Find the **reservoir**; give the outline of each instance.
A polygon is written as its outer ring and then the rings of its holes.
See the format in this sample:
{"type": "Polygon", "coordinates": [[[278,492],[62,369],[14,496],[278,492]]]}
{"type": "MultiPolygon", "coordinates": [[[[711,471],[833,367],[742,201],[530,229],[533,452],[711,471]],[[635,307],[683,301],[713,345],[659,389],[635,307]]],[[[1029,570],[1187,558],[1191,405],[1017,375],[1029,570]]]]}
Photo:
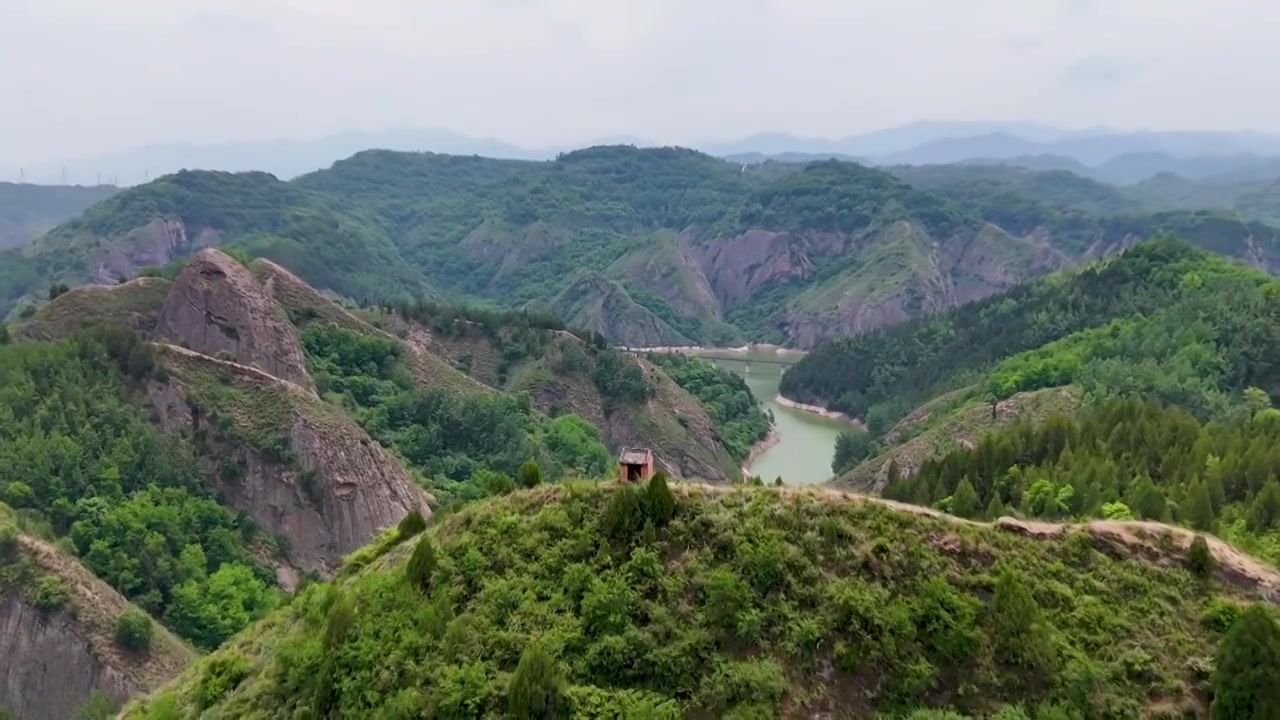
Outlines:
{"type": "Polygon", "coordinates": [[[743,351],[704,349],[695,353],[725,369],[734,371],[742,376],[764,410],[773,414],[778,442],[755,457],[748,470],[770,484],[780,475],[788,485],[804,485],[822,483],[831,477],[831,464],[836,438],[840,431],[850,429],[849,422],[823,417],[815,413],[779,405],[776,401],[783,365],[774,364],[780,361],[798,361],[802,354],[795,352],[780,353],[770,349],[754,349],[743,351]]]}

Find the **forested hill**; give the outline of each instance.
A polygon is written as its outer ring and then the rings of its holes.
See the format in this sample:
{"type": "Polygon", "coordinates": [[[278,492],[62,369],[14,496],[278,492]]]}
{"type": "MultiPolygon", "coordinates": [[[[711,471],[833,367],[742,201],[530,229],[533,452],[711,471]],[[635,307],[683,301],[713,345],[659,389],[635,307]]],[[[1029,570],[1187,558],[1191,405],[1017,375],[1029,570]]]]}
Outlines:
{"type": "Polygon", "coordinates": [[[208,245],[228,245],[277,262],[318,288],[361,300],[445,299],[477,301],[510,309],[532,304],[607,331],[610,343],[640,346],[678,341],[711,344],[766,340],[807,347],[836,336],[860,333],[985,297],[1044,273],[1116,251],[1139,237],[1170,230],[1200,245],[1269,269],[1277,266],[1276,232],[1259,224],[1243,224],[1229,213],[1165,211],[1143,203],[1127,204],[1102,187],[1068,176],[934,178],[927,172],[893,174],[844,161],[743,166],[678,148],[593,147],[539,162],[369,150],[286,184],[265,173],[182,172],[120,193],[32,243],[0,256],[0,312],[22,314],[55,283],[114,282],[148,265],[161,265],[208,245]]]}
{"type": "Polygon", "coordinates": [[[53,288],[54,298],[21,323],[0,324],[0,617],[17,632],[0,640],[0,670],[14,681],[0,685],[0,709],[21,708],[24,717],[61,720],[98,690],[118,702],[133,688],[153,686],[165,677],[128,678],[149,652],[141,636],[112,641],[110,629],[126,600],[139,606],[121,633],[148,632],[158,622],[201,650],[212,649],[281,602],[305,578],[324,577],[387,527],[531,483],[612,476],[617,451],[624,446],[652,447],[662,468],[676,475],[722,482],[739,476],[742,458],[768,425],[740,379],[735,386],[706,365],[684,368],[679,383],[645,360],[614,351],[599,337],[579,337],[550,317],[420,302],[368,307],[345,306],[328,299],[276,264],[206,248],[183,260],[119,284],[53,288]],[[101,607],[56,577],[36,572],[10,551],[18,536],[55,547],[119,593],[101,607]],[[64,612],[75,626],[43,640],[40,630],[64,612]],[[68,686],[66,702],[43,702],[49,684],[68,686]],[[26,672],[43,663],[48,676],[26,672]]]}
{"type": "Polygon", "coordinates": [[[712,488],[654,480],[647,485],[577,484],[543,487],[477,503],[431,523],[388,534],[361,552],[332,582],[313,583],[267,619],[124,712],[132,720],[156,720],[202,713],[216,717],[557,718],[720,718],[889,717],[916,720],[1209,717],[1262,717],[1266,714],[1220,714],[1225,707],[1258,707],[1273,697],[1280,664],[1280,634],[1271,611],[1257,600],[1252,580],[1275,578],[1222,546],[1168,532],[1159,545],[1140,536],[1141,526],[1117,524],[1072,530],[1010,523],[997,527],[954,522],[821,492],[766,488],[712,488]]]}
{"type": "Polygon", "coordinates": [[[874,432],[882,432],[919,404],[958,388],[997,401],[1015,393],[1076,383],[1093,395],[1148,393],[1185,406],[1206,419],[1226,411],[1245,386],[1257,385],[1280,397],[1274,352],[1280,345],[1276,322],[1280,315],[1276,281],[1266,275],[1173,238],[1160,238],[1138,244],[1123,253],[1079,269],[1050,275],[1002,294],[928,318],[822,345],[788,371],[780,390],[789,397],[866,418],[874,432]]]}
{"type": "Polygon", "coordinates": [[[60,224],[73,218],[119,190],[113,186],[49,186],[0,182],[0,249],[14,247],[32,240],[60,224]]]}

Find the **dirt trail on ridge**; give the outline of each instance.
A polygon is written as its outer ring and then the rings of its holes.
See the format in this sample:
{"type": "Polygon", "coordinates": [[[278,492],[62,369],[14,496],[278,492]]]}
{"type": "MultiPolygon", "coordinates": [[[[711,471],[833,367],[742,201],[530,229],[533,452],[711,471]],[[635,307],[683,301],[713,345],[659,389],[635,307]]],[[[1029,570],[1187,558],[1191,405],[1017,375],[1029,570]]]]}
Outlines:
{"type": "MultiPolygon", "coordinates": [[[[1057,523],[1023,520],[1006,516],[989,523],[969,520],[928,508],[824,486],[791,486],[773,490],[787,496],[808,495],[832,501],[876,503],[903,512],[932,517],[957,524],[985,526],[1035,539],[1059,538],[1070,532],[1087,532],[1096,540],[1128,555],[1164,567],[1181,564],[1186,550],[1198,533],[1186,528],[1156,522],[1105,520],[1071,523],[1057,523]]],[[[1272,604],[1280,604],[1280,570],[1210,535],[1199,533],[1204,536],[1216,561],[1216,574],[1219,579],[1272,604]]],[[[672,486],[686,492],[706,492],[723,493],[735,491],[739,487],[698,483],[676,483],[672,486]]]]}

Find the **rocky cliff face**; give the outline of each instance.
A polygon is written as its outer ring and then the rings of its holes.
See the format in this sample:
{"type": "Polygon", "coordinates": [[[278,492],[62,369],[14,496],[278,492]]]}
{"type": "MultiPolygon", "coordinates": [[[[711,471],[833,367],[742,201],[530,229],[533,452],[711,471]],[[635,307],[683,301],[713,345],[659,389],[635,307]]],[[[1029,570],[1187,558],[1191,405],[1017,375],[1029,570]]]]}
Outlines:
{"type": "Polygon", "coordinates": [[[69,720],[96,690],[119,702],[134,694],[147,692],[173,676],[195,659],[195,653],[161,628],[157,628],[151,651],[141,655],[122,652],[110,641],[114,619],[131,605],[121,596],[73,560],[35,539],[20,537],[20,552],[43,571],[56,575],[73,596],[63,609],[45,612],[31,605],[13,588],[0,588],[0,707],[7,709],[13,718],[25,720],[69,720]]]}
{"type": "Polygon", "coordinates": [[[807,282],[771,320],[795,347],[807,348],[832,337],[861,333],[986,297],[1029,278],[1071,264],[1070,260],[1044,242],[1013,237],[992,226],[943,240],[932,238],[920,224],[901,220],[862,236],[845,236],[835,233],[794,234],[755,229],[731,238],[713,239],[702,250],[703,271],[724,307],[730,308],[756,301],[763,290],[780,282],[801,281],[807,282]],[[817,267],[843,262],[849,269],[820,276],[817,267]]]}
{"type": "Polygon", "coordinates": [[[700,248],[699,257],[703,272],[721,305],[727,309],[744,303],[769,283],[785,279],[806,279],[813,273],[815,266],[811,256],[818,255],[825,256],[834,254],[846,247],[846,239],[835,233],[796,234],[759,229],[754,229],[732,237],[713,238],[700,248]]]}
{"type": "Polygon", "coordinates": [[[411,510],[429,516],[428,498],[408,476],[398,461],[341,411],[327,405],[301,387],[249,367],[168,346],[161,354],[169,380],[150,384],[149,395],[164,431],[204,438],[203,471],[228,505],[249,514],[264,530],[285,539],[290,561],[299,568],[325,573],[335,569],[344,555],[367,543],[379,530],[395,524],[411,510]],[[211,379],[221,390],[209,388],[211,379]]]}
{"type": "Polygon", "coordinates": [[[720,302],[713,290],[689,235],[678,235],[668,232],[659,232],[648,242],[637,247],[612,264],[606,271],[606,276],[624,279],[630,287],[642,288],[667,302],[674,311],[685,317],[704,319],[719,319],[723,313],[720,302]]]}
{"type": "Polygon", "coordinates": [[[240,364],[257,368],[274,376],[307,388],[312,386],[295,329],[282,309],[272,301],[258,284],[248,269],[226,254],[214,249],[204,249],[195,256],[176,279],[162,310],[157,328],[157,336],[205,355],[217,356],[221,353],[240,364]]]}
{"type": "Polygon", "coordinates": [[[611,344],[632,347],[648,347],[689,344],[689,340],[652,312],[639,304],[619,284],[593,272],[584,272],[553,302],[553,308],[569,325],[602,334],[611,344]]]}
{"type": "Polygon", "coordinates": [[[75,717],[75,712],[94,690],[104,692],[119,703],[135,690],[120,672],[102,662],[73,619],[64,613],[44,613],[28,605],[15,596],[0,597],[0,707],[6,707],[13,717],[34,720],[64,720],[75,717]]]}
{"type": "Polygon", "coordinates": [[[102,243],[99,249],[90,256],[89,266],[96,281],[104,283],[115,283],[121,277],[133,277],[141,268],[163,265],[176,258],[190,254],[193,250],[218,244],[222,237],[218,232],[209,228],[189,228],[180,220],[158,217],[120,237],[115,238],[109,243],[102,243]]]}

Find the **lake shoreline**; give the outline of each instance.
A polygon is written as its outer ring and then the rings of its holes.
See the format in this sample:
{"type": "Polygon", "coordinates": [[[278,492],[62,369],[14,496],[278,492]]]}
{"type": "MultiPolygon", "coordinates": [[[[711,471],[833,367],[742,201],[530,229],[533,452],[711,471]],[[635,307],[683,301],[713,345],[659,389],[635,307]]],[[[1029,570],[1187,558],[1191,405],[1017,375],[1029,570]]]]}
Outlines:
{"type": "Polygon", "coordinates": [[[841,412],[830,410],[821,406],[802,403],[787,398],[778,393],[774,398],[775,403],[784,407],[818,415],[825,418],[837,420],[851,424],[864,431],[866,430],[865,423],[857,418],[853,417],[841,412]]]}
{"type": "Polygon", "coordinates": [[[777,445],[781,440],[781,436],[777,429],[776,425],[771,424],[765,437],[753,445],[743,462],[741,467],[744,477],[751,477],[752,474],[750,469],[752,465],[763,453],[777,445]]]}

